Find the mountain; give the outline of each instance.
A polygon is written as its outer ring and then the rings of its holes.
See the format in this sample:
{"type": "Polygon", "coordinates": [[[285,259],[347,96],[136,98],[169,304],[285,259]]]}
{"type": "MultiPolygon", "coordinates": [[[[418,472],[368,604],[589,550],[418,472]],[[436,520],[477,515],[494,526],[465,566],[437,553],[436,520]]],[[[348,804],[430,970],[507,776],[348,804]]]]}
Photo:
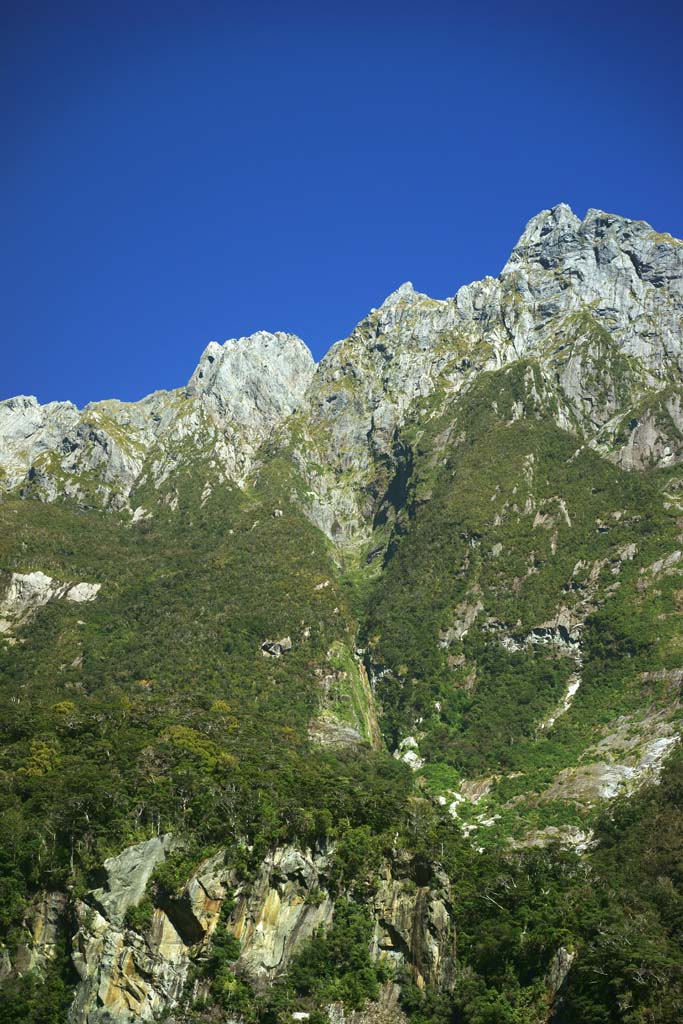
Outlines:
{"type": "Polygon", "coordinates": [[[2,709],[2,1022],[260,1021],[329,1020],[333,1024],[678,1021],[683,1011],[683,872],[681,716],[683,583],[683,243],[640,222],[590,210],[582,221],[563,204],[530,220],[500,275],[462,287],[452,299],[434,300],[404,283],[316,365],[299,337],[264,332],[207,346],[187,386],[132,402],[40,403],[24,396],[0,402],[0,673],[2,709]]]}

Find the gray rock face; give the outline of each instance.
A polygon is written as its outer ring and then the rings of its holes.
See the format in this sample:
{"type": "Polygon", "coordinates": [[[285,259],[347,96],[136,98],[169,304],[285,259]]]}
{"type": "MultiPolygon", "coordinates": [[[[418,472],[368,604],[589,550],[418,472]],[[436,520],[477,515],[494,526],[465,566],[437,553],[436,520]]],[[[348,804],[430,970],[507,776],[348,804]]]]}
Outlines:
{"type": "Polygon", "coordinates": [[[138,904],[144,895],[147,884],[156,866],[164,860],[171,846],[171,836],[155,837],[147,841],[127,848],[118,856],[105,860],[104,867],[107,877],[106,886],[92,891],[92,898],[108,921],[115,925],[121,925],[124,921],[126,910],[138,904]]]}
{"type": "Polygon", "coordinates": [[[310,352],[303,342],[292,334],[258,332],[250,337],[226,341],[222,347],[213,341],[207,346],[188,385],[187,392],[189,396],[200,395],[221,415],[237,424],[255,437],[263,436],[277,421],[291,414],[298,406],[314,373],[315,365],[310,352]]]}
{"type": "Polygon", "coordinates": [[[261,646],[262,655],[266,657],[273,657],[278,658],[288,651],[292,649],[293,644],[291,638],[287,636],[277,640],[266,640],[261,646]]]}
{"type": "Polygon", "coordinates": [[[521,351],[534,349],[534,336],[542,335],[553,325],[553,317],[589,309],[604,328],[617,340],[620,351],[640,359],[654,377],[674,367],[680,369],[683,304],[683,244],[666,235],[657,234],[646,222],[630,220],[590,209],[581,223],[564,204],[532,218],[499,278],[502,305],[512,290],[522,294],[526,308],[521,316],[508,318],[515,343],[521,351]],[[530,313],[533,321],[533,331],[525,330],[530,313]]]}
{"type": "Polygon", "coordinates": [[[92,891],[85,902],[78,901],[75,908],[79,927],[72,943],[72,960],[81,980],[69,1017],[72,1024],[132,1024],[133,1020],[152,1021],[179,1002],[192,962],[205,955],[227,894],[233,893],[237,901],[228,926],[242,945],[237,969],[258,987],[281,973],[298,945],[332,917],[334,903],[322,887],[328,858],[323,854],[287,847],[275,849],[264,861],[252,887],[236,886],[231,870],[225,866],[222,850],[198,867],[180,895],[154,910],[150,927],[142,935],[124,926],[125,909],[140,902],[151,873],[170,847],[171,838],[167,836],[125,849],[120,855],[105,862],[108,879],[108,888],[92,891]],[[311,901],[308,896],[320,892],[322,898],[311,901]]]}
{"type": "MultiPolygon", "coordinates": [[[[683,339],[683,243],[654,231],[648,224],[590,210],[582,221],[562,204],[531,219],[498,279],[489,277],[461,288],[452,299],[437,301],[415,292],[410,284],[402,285],[345,340],[334,346],[320,364],[300,412],[309,432],[306,444],[298,446],[294,456],[310,487],[307,513],[330,537],[345,545],[362,535],[375,513],[383,479],[397,471],[401,428],[413,408],[436,397],[441,404],[454,402],[482,371],[498,369],[523,358],[538,363],[541,380],[530,383],[532,403],[553,410],[560,426],[589,439],[647,395],[673,384],[680,386],[683,339]]],[[[656,430],[641,422],[640,436],[626,442],[603,436],[604,452],[628,469],[676,459],[683,448],[681,436],[671,440],[671,424],[660,415],[656,430]]]]}
{"type": "Polygon", "coordinates": [[[79,411],[72,403],[51,403],[42,407],[35,398],[23,396],[0,402],[0,487],[50,501],[62,496],[88,504],[124,507],[134,485],[149,478],[157,487],[180,467],[188,449],[213,457],[224,477],[240,481],[251,464],[256,447],[284,417],[292,414],[312,377],[316,366],[304,342],[292,335],[260,332],[250,337],[209,344],[187,387],[175,392],[157,392],[134,404],[115,401],[96,402],[79,411]]]}
{"type": "MultiPolygon", "coordinates": [[[[295,335],[260,333],[207,347],[186,389],[151,395],[139,403],[99,402],[79,411],[69,402],[40,407],[34,398],[19,397],[0,403],[0,469],[4,488],[50,500],[64,496],[87,503],[122,507],[138,482],[161,487],[196,454],[209,459],[220,479],[244,482],[254,465],[260,443],[276,430],[308,487],[303,506],[311,519],[342,547],[366,538],[391,484],[410,455],[400,431],[418,407],[422,415],[456,402],[482,372],[525,360],[538,368],[528,378],[529,406],[551,410],[560,425],[627,469],[669,464],[683,458],[683,421],[680,390],[683,365],[683,244],[644,223],[590,209],[582,221],[564,203],[536,215],[527,226],[498,278],[488,277],[461,288],[451,299],[433,300],[404,283],[362,321],[348,338],[334,345],[316,369],[306,346],[295,335]]],[[[516,417],[529,413],[521,401],[516,417]]]]}
{"type": "Polygon", "coordinates": [[[76,901],[74,911],[78,929],[72,940],[72,962],[80,979],[68,1019],[75,1024],[130,1024],[134,1021],[151,1021],[177,1003],[182,994],[193,959],[204,950],[217,923],[221,904],[227,893],[230,875],[224,865],[222,851],[202,864],[188,881],[180,897],[153,911],[150,927],[142,934],[125,926],[125,911],[140,902],[154,867],[164,859],[172,844],[171,836],[162,836],[128,848],[104,864],[108,878],[107,887],[89,893],[86,901],[76,901]]]}
{"type": "Polygon", "coordinates": [[[562,988],[568,976],[576,956],[575,952],[569,952],[565,947],[559,947],[552,959],[546,977],[546,984],[550,993],[551,999],[555,999],[562,988]]]}
{"type": "Polygon", "coordinates": [[[237,905],[231,919],[231,931],[241,941],[240,970],[258,987],[266,987],[268,982],[283,972],[295,950],[320,927],[329,924],[332,918],[334,903],[326,889],[325,878],[329,860],[325,853],[298,850],[292,846],[277,849],[264,860],[251,891],[239,894],[237,905]],[[307,898],[311,893],[320,894],[314,902],[307,898]]]}
{"type": "Polygon", "coordinates": [[[373,906],[375,925],[373,939],[373,955],[375,959],[386,960],[396,968],[410,967],[417,986],[422,988],[426,985],[444,991],[452,990],[455,982],[455,934],[449,909],[450,885],[445,876],[436,881],[441,884],[417,887],[405,880],[395,878],[387,864],[384,878],[380,884],[373,906]]]}

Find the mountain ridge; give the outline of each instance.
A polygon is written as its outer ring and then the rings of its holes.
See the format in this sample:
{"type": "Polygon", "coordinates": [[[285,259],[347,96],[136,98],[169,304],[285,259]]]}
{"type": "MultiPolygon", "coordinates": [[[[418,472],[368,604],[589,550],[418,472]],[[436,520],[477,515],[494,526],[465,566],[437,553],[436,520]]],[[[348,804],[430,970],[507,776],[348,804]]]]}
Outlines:
{"type": "Polygon", "coordinates": [[[0,978],[10,1008],[0,1024],[126,1024],[143,1021],[344,1024],[673,1024],[683,1010],[680,929],[683,697],[683,245],[643,224],[591,210],[581,222],[562,204],[530,221],[501,275],[464,286],[450,299],[434,300],[403,283],[316,364],[300,338],[269,332],[207,345],[187,386],[130,403],[41,406],[26,397],[0,402],[0,810],[10,825],[1,849],[0,978]]]}
{"type": "MultiPolygon", "coordinates": [[[[451,390],[467,385],[472,375],[535,354],[551,373],[552,352],[543,352],[545,336],[567,330],[569,344],[577,339],[570,317],[589,316],[607,333],[604,340],[635,363],[623,369],[634,400],[662,389],[681,366],[680,328],[683,321],[683,245],[645,224],[590,209],[581,222],[564,203],[535,215],[524,230],[500,276],[462,286],[451,299],[434,300],[404,283],[361,321],[348,338],[335,343],[316,366],[302,339],[280,333],[258,332],[246,338],[209,343],[187,385],[170,392],[155,392],[137,402],[97,401],[78,411],[70,402],[45,405],[19,396],[0,402],[1,485],[51,499],[60,494],[123,508],[150,457],[148,471],[157,484],[182,457],[177,451],[191,436],[200,451],[210,438],[216,462],[229,477],[243,482],[263,438],[295,412],[309,416],[317,430],[328,430],[333,477],[344,471],[337,449],[351,445],[363,473],[370,469],[359,431],[373,438],[372,446],[386,456],[390,437],[413,402],[432,393],[443,376],[451,390]],[[81,470],[92,473],[95,490],[83,494],[76,478],[81,470]]],[[[561,372],[558,415],[564,427],[606,429],[619,404],[608,395],[602,409],[581,393],[583,378],[594,370],[581,355],[561,372]],[[586,420],[586,403],[592,404],[590,420],[586,420]]],[[[321,512],[318,523],[339,518],[341,534],[362,533],[363,497],[343,494],[332,512],[321,512]]],[[[339,491],[329,472],[323,481],[311,476],[312,490],[339,491]]],[[[651,422],[641,432],[641,448],[653,431],[651,422]]],[[[677,432],[683,421],[670,409],[677,432]]]]}

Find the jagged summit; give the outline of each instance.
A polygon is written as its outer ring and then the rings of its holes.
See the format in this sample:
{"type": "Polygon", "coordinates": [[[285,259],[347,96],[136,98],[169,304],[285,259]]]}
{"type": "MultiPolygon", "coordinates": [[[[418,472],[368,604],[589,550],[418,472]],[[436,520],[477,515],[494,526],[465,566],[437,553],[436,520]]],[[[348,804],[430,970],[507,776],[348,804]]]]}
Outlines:
{"type": "Polygon", "coordinates": [[[204,395],[238,423],[254,426],[255,419],[262,426],[276,418],[290,414],[298,405],[315,371],[315,362],[310,351],[302,340],[295,335],[278,332],[259,331],[250,336],[227,340],[222,346],[215,342],[209,342],[187,386],[187,396],[204,395]]]}
{"type": "Polygon", "coordinates": [[[409,299],[418,294],[414,290],[412,282],[408,281],[402,284],[395,290],[387,296],[380,308],[391,306],[402,300],[409,299]]]}
{"type": "Polygon", "coordinates": [[[538,257],[539,253],[563,243],[574,237],[581,224],[580,220],[567,204],[561,203],[551,209],[541,211],[528,222],[508,261],[503,269],[503,274],[514,268],[521,262],[538,257]]]}
{"type": "MultiPolygon", "coordinates": [[[[609,398],[595,393],[594,342],[558,369],[551,368],[550,352],[576,335],[576,317],[589,316],[615,353],[627,360],[630,398],[678,380],[683,360],[683,244],[644,223],[590,209],[581,221],[564,202],[530,219],[501,274],[462,287],[453,298],[436,301],[404,282],[362,320],[348,338],[335,344],[317,367],[304,341],[292,334],[263,331],[207,346],[186,388],[156,393],[136,403],[94,402],[81,411],[67,401],[41,406],[34,399],[16,398],[0,403],[0,465],[3,488],[52,500],[58,496],[83,497],[86,478],[89,502],[121,506],[140,480],[164,481],[197,452],[212,452],[217,466],[231,479],[243,481],[263,440],[283,431],[294,411],[327,446],[311,471],[311,496],[323,488],[326,511],[316,512],[318,497],[311,497],[311,514],[330,536],[353,535],[365,515],[345,489],[343,517],[336,509],[337,475],[350,471],[360,481],[378,457],[389,457],[396,433],[412,405],[444,384],[458,391],[481,372],[533,357],[562,388],[556,414],[563,427],[591,434],[617,414],[623,399],[612,389],[609,398]]],[[[632,465],[665,448],[651,432],[628,457],[632,465]]]]}
{"type": "Polygon", "coordinates": [[[501,274],[506,274],[525,266],[538,266],[549,269],[579,258],[585,263],[596,262],[602,266],[613,261],[621,253],[631,260],[638,271],[651,261],[651,251],[654,246],[673,245],[673,249],[665,254],[661,248],[656,259],[662,263],[664,276],[670,279],[680,276],[681,250],[671,236],[656,232],[647,221],[630,219],[594,208],[589,208],[583,220],[576,216],[567,204],[561,203],[549,210],[542,211],[529,221],[501,274]]]}

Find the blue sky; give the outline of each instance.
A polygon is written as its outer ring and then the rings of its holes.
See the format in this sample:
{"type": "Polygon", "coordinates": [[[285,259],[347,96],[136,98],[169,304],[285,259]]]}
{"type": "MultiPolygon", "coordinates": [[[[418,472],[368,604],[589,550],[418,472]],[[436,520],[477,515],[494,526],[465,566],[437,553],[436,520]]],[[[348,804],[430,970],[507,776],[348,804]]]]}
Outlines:
{"type": "Polygon", "coordinates": [[[5,4],[0,79],[6,155],[2,162],[2,397],[20,393],[84,403],[109,396],[133,400],[154,389],[176,387],[187,381],[206,343],[265,329],[299,333],[318,357],[406,278],[434,297],[448,296],[470,280],[498,272],[529,217],[563,200],[582,216],[592,206],[651,222],[658,229],[683,237],[682,16],[667,5],[489,3],[481,12],[469,4],[393,4],[219,3],[42,3],[5,4]]]}

